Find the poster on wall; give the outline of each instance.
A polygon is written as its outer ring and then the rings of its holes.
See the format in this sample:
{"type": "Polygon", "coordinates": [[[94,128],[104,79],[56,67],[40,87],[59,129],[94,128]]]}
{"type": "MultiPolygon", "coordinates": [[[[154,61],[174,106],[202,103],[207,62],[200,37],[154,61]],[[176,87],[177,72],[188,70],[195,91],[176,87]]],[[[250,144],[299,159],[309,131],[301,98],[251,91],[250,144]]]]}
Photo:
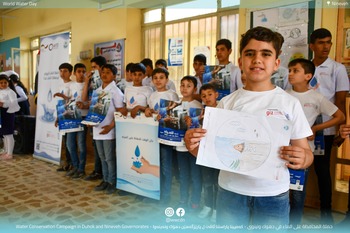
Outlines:
{"type": "Polygon", "coordinates": [[[116,112],[115,115],[116,142],[117,162],[117,188],[128,192],[147,197],[158,200],[160,199],[160,180],[159,176],[160,172],[159,168],[160,164],[159,157],[159,144],[157,140],[158,126],[158,122],[153,118],[146,117],[142,114],[134,118],[122,116],[120,113],[116,112]]]}
{"type": "Polygon", "coordinates": [[[308,11],[309,7],[308,2],[303,2],[305,3],[301,3],[287,6],[278,8],[278,12],[279,18],[278,23],[279,21],[279,25],[293,25],[297,24],[306,23],[308,22],[308,11]]]}
{"type": "Polygon", "coordinates": [[[20,38],[18,37],[13,39],[7,40],[0,42],[0,72],[8,70],[12,70],[12,59],[14,59],[13,64],[14,62],[14,71],[19,74],[20,74],[20,53],[14,53],[14,58],[11,57],[11,48],[20,48],[20,38]]]}
{"type": "Polygon", "coordinates": [[[56,164],[60,164],[61,150],[61,139],[62,137],[57,127],[55,127],[55,123],[57,115],[56,108],[59,98],[54,98],[53,95],[58,92],[63,85],[63,81],[60,77],[58,68],[60,64],[69,61],[69,32],[64,32],[66,33],[52,35],[41,38],[40,45],[40,57],[38,85],[38,94],[37,105],[35,138],[34,157],[40,159],[56,164]]]}
{"type": "Polygon", "coordinates": [[[252,27],[262,26],[278,32],[282,35],[284,39],[284,43],[282,47],[282,52],[280,56],[281,62],[281,66],[287,67],[290,60],[297,58],[304,58],[308,59],[308,41],[309,19],[309,5],[308,1],[303,3],[295,4],[277,8],[266,9],[254,11],[252,14],[253,19],[252,22],[252,27]]]}
{"type": "Polygon", "coordinates": [[[256,11],[253,13],[253,27],[260,26],[268,28],[272,30],[275,30],[278,26],[278,9],[266,9],[262,10],[256,11]]]}
{"type": "Polygon", "coordinates": [[[94,56],[102,56],[106,58],[108,64],[112,64],[116,66],[118,70],[117,77],[117,82],[119,82],[124,75],[124,63],[125,43],[125,39],[118,39],[120,40],[116,40],[100,43],[98,43],[94,45],[94,56]]]}
{"type": "Polygon", "coordinates": [[[168,66],[181,66],[183,63],[183,38],[172,38],[168,40],[168,66]]]}

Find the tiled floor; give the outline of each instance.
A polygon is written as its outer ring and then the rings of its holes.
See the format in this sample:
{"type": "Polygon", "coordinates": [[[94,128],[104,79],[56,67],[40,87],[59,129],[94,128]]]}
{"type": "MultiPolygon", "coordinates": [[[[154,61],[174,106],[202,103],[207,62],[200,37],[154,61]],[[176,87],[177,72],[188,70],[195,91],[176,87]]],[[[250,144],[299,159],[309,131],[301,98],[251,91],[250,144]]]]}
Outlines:
{"type": "MultiPolygon", "coordinates": [[[[64,173],[56,172],[57,166],[35,159],[28,155],[17,155],[12,161],[0,161],[0,232],[62,232],[68,229],[77,232],[140,232],[140,229],[130,227],[145,227],[142,232],[152,231],[164,232],[164,230],[156,229],[157,226],[176,232],[193,231],[196,227],[201,229],[205,226],[208,231],[215,229],[221,232],[226,229],[219,229],[207,219],[199,219],[195,213],[187,213],[182,217],[166,217],[165,212],[166,206],[160,206],[156,204],[149,204],[135,200],[135,195],[121,196],[117,194],[108,195],[93,190],[99,181],[72,180],[66,177],[64,173]],[[188,229],[175,229],[180,226],[191,227],[188,229]]],[[[306,208],[303,224],[314,225],[320,224],[318,210],[306,208]]],[[[178,198],[178,186],[175,180],[172,199],[173,203],[169,206],[175,209],[178,198]]],[[[344,218],[344,214],[334,213],[335,222],[339,224],[344,218]]],[[[88,164],[87,168],[90,172],[93,164],[88,164]]],[[[235,232],[242,232],[241,229],[235,232]]]]}

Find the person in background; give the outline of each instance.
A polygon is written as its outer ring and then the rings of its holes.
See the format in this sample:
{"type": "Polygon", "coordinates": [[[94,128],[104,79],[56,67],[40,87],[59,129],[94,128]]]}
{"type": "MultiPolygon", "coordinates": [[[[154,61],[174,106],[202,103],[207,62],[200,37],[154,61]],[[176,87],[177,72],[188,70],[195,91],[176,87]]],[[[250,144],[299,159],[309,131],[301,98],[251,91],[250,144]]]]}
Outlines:
{"type": "Polygon", "coordinates": [[[107,64],[102,67],[101,77],[102,85],[95,91],[99,93],[103,92],[105,97],[104,102],[104,106],[108,106],[107,114],[103,121],[96,126],[93,127],[93,138],[95,141],[98,154],[102,163],[103,181],[99,185],[95,187],[95,191],[105,191],[106,194],[113,194],[116,190],[116,149],[115,130],[114,111],[123,111],[124,107],[123,100],[123,94],[120,90],[116,85],[115,80],[117,73],[117,68],[112,64],[107,64]]]}
{"type": "MultiPolygon", "coordinates": [[[[216,202],[218,187],[218,176],[220,170],[203,166],[201,167],[202,177],[202,183],[204,195],[204,205],[201,211],[198,215],[199,218],[205,218],[211,215],[210,221],[214,223],[216,222],[216,202]]],[[[218,92],[216,90],[214,85],[210,84],[204,84],[200,90],[200,95],[203,103],[205,107],[216,107],[217,105],[218,92]]]]}
{"type": "MultiPolygon", "coordinates": [[[[90,60],[91,66],[91,71],[87,72],[85,75],[85,83],[84,88],[82,94],[82,100],[83,102],[88,101],[91,96],[92,92],[98,88],[99,88],[102,83],[103,82],[99,82],[93,83],[92,80],[93,76],[96,77],[100,77],[102,70],[102,66],[106,65],[107,63],[106,59],[102,56],[96,56],[90,60]]],[[[85,176],[85,180],[90,181],[101,179],[102,179],[102,167],[100,157],[96,148],[95,142],[93,139],[94,155],[94,169],[91,174],[89,174],[86,178],[85,176]]]]}
{"type": "MultiPolygon", "coordinates": [[[[73,168],[71,171],[65,175],[72,178],[72,179],[76,179],[83,178],[85,175],[86,155],[87,153],[86,138],[87,132],[88,130],[86,125],[81,125],[84,130],[76,132],[71,132],[67,133],[67,145],[69,152],[71,156],[73,168]],[[79,151],[79,157],[77,151],[77,147],[79,151]]],[[[84,120],[88,112],[89,105],[87,101],[82,101],[82,93],[84,86],[84,77],[86,70],[85,64],[78,63],[74,65],[73,75],[74,74],[76,78],[76,82],[71,87],[72,98],[75,99],[77,109],[82,117],[82,120],[84,120]]]]}
{"type": "Polygon", "coordinates": [[[6,74],[0,72],[0,117],[1,121],[0,134],[3,138],[4,144],[4,149],[3,154],[0,155],[0,160],[8,160],[13,158],[13,151],[15,142],[13,137],[15,126],[15,114],[20,108],[17,101],[17,95],[13,84],[6,74]]]}
{"type": "Polygon", "coordinates": [[[124,93],[126,87],[134,85],[133,84],[133,78],[131,72],[131,67],[132,67],[134,63],[129,63],[126,65],[125,72],[125,78],[124,78],[119,82],[117,83],[117,87],[124,93]]]}
{"type": "Polygon", "coordinates": [[[203,77],[203,84],[210,82],[215,85],[219,93],[219,99],[238,89],[242,86],[241,79],[240,75],[241,75],[240,69],[231,62],[230,63],[229,57],[232,52],[232,44],[230,40],[226,39],[219,39],[216,44],[216,57],[218,61],[218,68],[213,70],[211,75],[216,78],[212,79],[208,76],[210,78],[208,81],[207,76],[203,77]]]}
{"type": "MultiPolygon", "coordinates": [[[[172,101],[178,101],[179,99],[177,93],[172,90],[167,89],[166,85],[168,81],[168,76],[169,74],[167,70],[163,68],[155,68],[152,73],[152,81],[156,89],[156,91],[152,93],[149,99],[148,104],[149,107],[145,110],[145,117],[151,117],[155,114],[159,114],[160,106],[160,100],[162,99],[172,101]]],[[[160,204],[169,204],[171,197],[172,182],[173,156],[173,147],[165,144],[160,144],[160,185],[161,195],[160,204]]]]}
{"type": "MultiPolygon", "coordinates": [[[[345,118],[344,114],[331,102],[321,94],[309,88],[309,82],[313,77],[315,70],[315,66],[311,61],[304,59],[297,59],[290,61],[288,66],[289,70],[289,82],[292,86],[292,88],[286,92],[299,99],[306,117],[313,132],[312,136],[308,137],[310,147],[313,153],[315,148],[314,141],[315,136],[318,131],[331,127],[338,124],[346,119],[345,118]],[[333,117],[321,124],[314,124],[318,115],[323,114],[333,117]]],[[[291,198],[290,223],[294,225],[301,224],[306,194],[306,189],[308,174],[308,169],[300,170],[300,172],[304,172],[304,181],[303,190],[290,190],[291,198]]],[[[293,170],[289,171],[293,173],[293,170]]]]}
{"type": "Polygon", "coordinates": [[[130,112],[130,117],[135,118],[140,112],[144,112],[148,105],[148,100],[153,91],[151,87],[149,86],[142,86],[142,81],[145,76],[146,69],[144,65],[141,63],[135,63],[131,68],[131,73],[133,80],[133,85],[131,86],[126,87],[124,95],[124,102],[126,105],[126,111],[130,112]]]}
{"type": "MultiPolygon", "coordinates": [[[[179,171],[180,191],[180,198],[179,207],[186,207],[189,205],[190,210],[198,210],[200,202],[201,196],[202,186],[201,167],[198,165],[196,165],[196,158],[191,155],[188,151],[185,146],[177,146],[176,148],[178,164],[179,171]],[[190,199],[190,185],[191,187],[192,194],[190,199]]],[[[181,84],[180,89],[182,97],[181,102],[182,109],[189,115],[190,108],[202,109],[202,104],[193,98],[196,92],[197,82],[194,76],[186,76],[181,79],[181,84]]],[[[191,126],[191,124],[187,126],[188,130],[191,126]]]]}
{"type": "MultiPolygon", "coordinates": [[[[166,60],[162,59],[158,59],[155,64],[155,67],[158,68],[165,68],[167,71],[168,69],[166,60]]],[[[174,90],[172,91],[176,92],[176,88],[174,82],[169,78],[168,77],[167,88],[167,89],[174,90]]],[[[153,89],[154,91],[155,89],[155,88],[153,84],[153,83],[152,81],[151,85],[153,89]]]]}
{"type": "MultiPolygon", "coordinates": [[[[312,32],[310,36],[310,41],[309,48],[313,51],[314,56],[312,61],[316,67],[315,76],[317,83],[314,87],[314,89],[323,95],[340,109],[345,114],[345,104],[346,96],[349,90],[349,79],[344,65],[335,61],[328,57],[332,46],[332,36],[329,30],[323,28],[319,28],[312,32]]],[[[320,199],[321,219],[322,223],[333,223],[332,210],[332,184],[330,172],[330,161],[333,141],[336,131],[336,127],[326,128],[323,132],[324,138],[324,155],[315,155],[314,166],[317,177],[320,199]]],[[[322,122],[327,121],[330,117],[322,114],[322,122]]]]}
{"type": "Polygon", "coordinates": [[[153,65],[153,61],[149,58],[145,58],[139,63],[142,63],[146,68],[145,78],[142,81],[142,86],[152,86],[152,79],[153,65]]]}
{"type": "MultiPolygon", "coordinates": [[[[55,97],[59,97],[67,101],[71,98],[71,86],[75,83],[71,80],[72,70],[73,72],[73,67],[71,64],[67,63],[62,63],[59,67],[60,77],[63,81],[63,85],[59,87],[59,91],[53,95],[55,97]]],[[[70,155],[67,144],[67,135],[62,135],[62,140],[65,144],[65,153],[66,159],[65,164],[64,164],[55,171],[61,172],[64,171],[68,173],[72,168],[73,170],[71,157],[70,155]]],[[[56,118],[55,125],[56,128],[58,125],[58,118],[56,118]]]]}
{"type": "Polygon", "coordinates": [[[5,71],[6,75],[10,78],[15,87],[18,96],[17,100],[20,107],[20,110],[15,114],[19,115],[30,115],[30,105],[28,99],[28,90],[20,80],[19,75],[15,72],[11,70],[9,71],[5,71]]]}

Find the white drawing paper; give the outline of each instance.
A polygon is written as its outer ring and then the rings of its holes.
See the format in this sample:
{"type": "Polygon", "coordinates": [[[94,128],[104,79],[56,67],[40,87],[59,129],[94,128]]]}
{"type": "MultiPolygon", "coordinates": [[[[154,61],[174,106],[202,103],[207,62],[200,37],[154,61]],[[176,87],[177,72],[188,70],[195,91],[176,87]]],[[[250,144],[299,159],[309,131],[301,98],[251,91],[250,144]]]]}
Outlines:
{"type": "Polygon", "coordinates": [[[207,135],[201,140],[197,160],[197,164],[205,166],[261,178],[272,179],[280,179],[286,168],[285,163],[279,156],[279,150],[282,145],[286,146],[290,143],[291,125],[287,120],[274,117],[258,117],[250,114],[234,111],[207,107],[204,116],[203,128],[207,129],[207,135]]]}
{"type": "Polygon", "coordinates": [[[308,2],[298,4],[285,6],[286,7],[280,7],[279,10],[279,25],[297,24],[302,23],[307,23],[308,21],[308,12],[309,8],[308,6],[308,2]]]}
{"type": "Polygon", "coordinates": [[[270,9],[267,9],[256,11],[253,13],[253,27],[261,26],[264,27],[268,28],[274,31],[278,26],[278,9],[274,8],[270,9]]]}

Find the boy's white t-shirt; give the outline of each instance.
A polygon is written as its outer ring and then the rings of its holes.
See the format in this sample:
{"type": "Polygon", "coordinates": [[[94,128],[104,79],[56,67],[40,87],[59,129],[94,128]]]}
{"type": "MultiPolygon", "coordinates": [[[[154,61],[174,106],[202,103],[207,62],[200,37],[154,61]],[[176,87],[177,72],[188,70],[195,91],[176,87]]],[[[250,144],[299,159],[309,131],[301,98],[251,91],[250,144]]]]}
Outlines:
{"type": "MultiPolygon", "coordinates": [[[[191,102],[183,102],[181,103],[182,107],[183,110],[187,110],[191,108],[197,108],[201,109],[203,107],[201,103],[200,102],[196,100],[192,100],[191,102]]],[[[183,152],[184,152],[188,151],[186,147],[187,146],[176,146],[176,151],[183,152]]]]}
{"type": "MultiPolygon", "coordinates": [[[[73,82],[75,83],[72,85],[71,86],[71,90],[72,96],[70,97],[75,99],[75,102],[79,102],[78,101],[82,102],[82,94],[84,86],[84,83],[73,82]]],[[[88,112],[88,109],[80,109],[78,108],[81,114],[81,116],[86,116],[88,112]]]]}
{"type": "MultiPolygon", "coordinates": [[[[68,97],[71,97],[72,96],[72,92],[71,91],[73,84],[74,86],[76,82],[74,81],[70,81],[68,82],[63,82],[63,86],[62,84],[59,88],[59,91],[58,92],[63,94],[68,97]]],[[[63,99],[59,97],[57,97],[60,99],[63,99]]]]}
{"type": "Polygon", "coordinates": [[[178,97],[177,93],[172,90],[165,90],[167,91],[160,92],[156,91],[152,93],[148,101],[148,107],[154,110],[157,111],[159,110],[160,103],[160,99],[163,99],[171,101],[179,101],[179,97],[178,97]]]}
{"type": "MultiPolygon", "coordinates": [[[[344,65],[333,60],[328,57],[322,64],[316,67],[315,74],[318,84],[315,90],[323,95],[329,100],[333,103],[335,102],[335,93],[342,91],[349,91],[349,79],[344,65]]],[[[335,127],[331,127],[324,130],[324,135],[334,135],[336,131],[335,127]]],[[[329,120],[331,118],[323,114],[322,118],[324,122],[329,120]]]]}
{"type": "MultiPolygon", "coordinates": [[[[216,107],[225,109],[232,110],[253,114],[257,116],[268,117],[276,117],[273,113],[277,113],[279,119],[283,119],[290,122],[292,126],[291,135],[290,139],[301,139],[313,135],[303,111],[300,102],[294,97],[288,94],[280,88],[277,87],[269,91],[258,92],[248,91],[241,88],[229,95],[223,98],[216,107]]],[[[281,169],[280,180],[269,180],[248,176],[221,170],[219,176],[219,186],[225,189],[242,195],[253,196],[276,196],[289,190],[289,185],[290,181],[288,169],[286,167],[281,169]]],[[[273,143],[274,148],[278,148],[282,146],[287,146],[278,141],[279,136],[275,134],[273,143]]],[[[277,152],[275,156],[280,157],[277,152]]]]}
{"type": "MultiPolygon", "coordinates": [[[[328,116],[332,116],[338,109],[338,107],[328,100],[326,97],[319,93],[313,90],[309,90],[305,92],[295,92],[295,91],[291,89],[286,92],[288,93],[295,97],[299,100],[301,104],[306,117],[309,123],[310,127],[314,124],[318,115],[323,114],[328,116]]],[[[312,151],[314,151],[315,147],[314,143],[313,141],[309,141],[309,145],[310,145],[312,151]]]]}
{"type": "Polygon", "coordinates": [[[131,86],[133,86],[133,81],[128,82],[124,77],[123,79],[119,80],[121,81],[117,83],[117,86],[124,94],[126,87],[131,86]]]}
{"type": "Polygon", "coordinates": [[[101,123],[96,126],[93,127],[93,139],[98,140],[110,140],[115,139],[115,130],[114,128],[110,130],[108,134],[103,135],[99,133],[103,130],[102,128],[103,126],[108,125],[113,121],[114,121],[114,113],[116,110],[116,108],[121,108],[124,106],[123,101],[123,94],[113,81],[109,84],[108,84],[103,90],[101,85],[96,91],[103,91],[109,94],[111,99],[110,100],[110,104],[106,115],[104,119],[101,123]]]}
{"type": "Polygon", "coordinates": [[[138,87],[132,86],[127,86],[124,93],[124,101],[126,104],[127,109],[130,110],[139,105],[140,106],[146,107],[147,105],[148,100],[153,92],[152,88],[147,86],[136,86],[138,87]]]}
{"type": "Polygon", "coordinates": [[[143,78],[142,82],[142,86],[151,86],[152,82],[152,76],[145,76],[147,77],[143,78]]]}

